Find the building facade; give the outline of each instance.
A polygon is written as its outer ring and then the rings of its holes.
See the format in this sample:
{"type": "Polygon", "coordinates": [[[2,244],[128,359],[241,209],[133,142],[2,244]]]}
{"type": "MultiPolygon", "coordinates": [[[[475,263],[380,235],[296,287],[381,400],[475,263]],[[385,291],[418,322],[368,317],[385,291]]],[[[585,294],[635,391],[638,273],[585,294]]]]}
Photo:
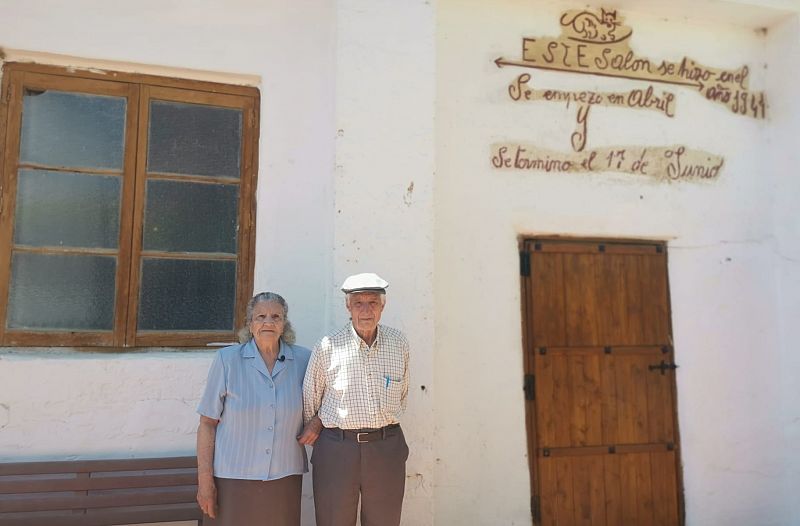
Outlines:
{"type": "MultiPolygon", "coordinates": [[[[793,351],[791,327],[800,310],[800,224],[795,205],[800,113],[795,86],[800,80],[800,6],[791,0],[623,1],[585,5],[562,1],[356,1],[140,3],[122,6],[84,0],[67,4],[51,2],[2,2],[7,26],[0,36],[5,65],[45,65],[111,79],[114,73],[223,84],[256,93],[252,290],[275,290],[286,297],[300,344],[311,347],[322,334],[348,321],[338,283],[354,272],[375,271],[391,282],[383,321],[406,332],[412,347],[412,382],[404,425],[410,448],[403,524],[530,524],[534,513],[546,524],[588,521],[576,474],[586,466],[563,460],[580,449],[603,466],[611,455],[634,455],[626,446],[650,444],[648,473],[655,473],[655,453],[669,455],[668,513],[653,523],[728,524],[790,525],[800,520],[794,489],[800,482],[800,393],[795,386],[800,359],[793,351]],[[663,349],[639,362],[614,362],[649,380],[631,386],[631,434],[608,439],[605,388],[590,379],[602,376],[604,355],[625,347],[663,349]],[[657,292],[618,296],[632,286],[621,273],[588,299],[606,256],[633,254],[640,263],[651,246],[657,292]],[[636,430],[649,428],[655,410],[636,393],[666,377],[661,431],[639,439],[636,430]],[[587,360],[567,363],[562,377],[551,371],[557,355],[582,347],[587,360]],[[551,460],[573,468],[571,490],[561,490],[567,475],[547,475],[551,460]],[[621,336],[635,321],[661,328],[621,336]],[[561,274],[547,274],[548,254],[558,254],[561,274]],[[548,304],[565,313],[565,321],[547,321],[548,304]],[[580,267],[589,281],[574,281],[575,294],[564,292],[580,267]],[[654,296],[661,322],[643,315],[654,296]],[[579,262],[572,247],[589,250],[579,262]],[[663,363],[679,369],[645,369],[663,363]],[[535,296],[550,286],[553,296],[535,296]]],[[[5,345],[0,353],[0,461],[140,457],[193,453],[198,402],[215,348],[144,339],[145,344],[68,345],[49,340],[5,345]]],[[[657,513],[654,474],[636,509],[618,513],[657,513]]],[[[314,524],[309,479],[304,494],[304,524],[314,524]]]]}

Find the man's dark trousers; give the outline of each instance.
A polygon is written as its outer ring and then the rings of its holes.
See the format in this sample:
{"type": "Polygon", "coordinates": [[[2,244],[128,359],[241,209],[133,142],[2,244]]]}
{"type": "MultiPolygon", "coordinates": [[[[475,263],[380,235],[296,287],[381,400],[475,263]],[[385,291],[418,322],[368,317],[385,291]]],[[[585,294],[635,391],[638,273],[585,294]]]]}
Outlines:
{"type": "Polygon", "coordinates": [[[405,466],[409,451],[401,428],[397,424],[366,435],[335,428],[324,428],[314,446],[311,460],[313,467],[313,485],[317,526],[355,526],[360,493],[361,499],[361,526],[399,526],[405,485],[405,466]],[[359,439],[370,441],[359,443],[359,439]]]}

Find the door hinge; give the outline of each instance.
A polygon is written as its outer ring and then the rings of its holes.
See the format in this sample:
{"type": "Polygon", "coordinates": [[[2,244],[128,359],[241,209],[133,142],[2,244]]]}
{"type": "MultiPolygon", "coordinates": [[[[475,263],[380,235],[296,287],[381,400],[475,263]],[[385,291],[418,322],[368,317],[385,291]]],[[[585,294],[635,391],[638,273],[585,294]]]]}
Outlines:
{"type": "Polygon", "coordinates": [[[541,519],[541,509],[540,498],[537,494],[531,497],[531,511],[533,520],[536,524],[540,523],[541,519]]]}
{"type": "Polygon", "coordinates": [[[525,400],[535,400],[535,376],[532,374],[526,374],[524,378],[524,382],[525,400]]]}
{"type": "Polygon", "coordinates": [[[530,253],[526,251],[519,253],[520,261],[520,275],[526,277],[530,276],[530,253]]]}

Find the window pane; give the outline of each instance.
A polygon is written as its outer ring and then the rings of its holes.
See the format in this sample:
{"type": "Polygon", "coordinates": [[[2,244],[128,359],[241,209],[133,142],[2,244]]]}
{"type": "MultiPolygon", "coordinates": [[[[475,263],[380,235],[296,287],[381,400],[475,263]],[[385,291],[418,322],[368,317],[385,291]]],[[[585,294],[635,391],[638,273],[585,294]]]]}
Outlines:
{"type": "Polygon", "coordinates": [[[149,180],[147,184],[147,190],[143,246],[145,250],[236,253],[236,243],[239,189],[237,185],[206,184],[171,181],[149,180]]]}
{"type": "Polygon", "coordinates": [[[55,255],[17,253],[13,256],[7,328],[81,330],[113,330],[116,261],[113,256],[55,255]]]}
{"type": "Polygon", "coordinates": [[[143,258],[138,325],[138,330],[219,330],[226,331],[233,330],[233,322],[235,295],[236,265],[235,261],[214,261],[163,259],[143,258]]]}
{"type": "Polygon", "coordinates": [[[55,166],[119,169],[123,167],[123,158],[126,102],[125,98],[52,91],[38,92],[26,90],[23,99],[23,111],[20,153],[20,161],[55,166]]]}
{"type": "Polygon", "coordinates": [[[14,229],[15,244],[36,246],[57,246],[99,248],[116,248],[118,244],[121,176],[101,176],[73,173],[22,169],[19,174],[14,229]]]}
{"type": "Polygon", "coordinates": [[[241,130],[242,114],[241,110],[193,104],[159,101],[152,101],[151,105],[148,154],[148,171],[195,175],[240,177],[241,130]]]}

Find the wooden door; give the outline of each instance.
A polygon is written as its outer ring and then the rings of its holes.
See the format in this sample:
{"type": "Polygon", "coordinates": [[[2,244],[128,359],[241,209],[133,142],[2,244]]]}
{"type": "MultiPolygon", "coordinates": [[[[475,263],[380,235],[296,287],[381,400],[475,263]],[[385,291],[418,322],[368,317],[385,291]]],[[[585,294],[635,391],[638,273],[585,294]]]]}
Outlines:
{"type": "Polygon", "coordinates": [[[522,244],[521,261],[525,323],[525,393],[534,522],[546,526],[596,525],[609,526],[679,525],[682,521],[673,351],[671,335],[665,246],[661,244],[585,243],[545,240],[527,240],[522,244]]]}

